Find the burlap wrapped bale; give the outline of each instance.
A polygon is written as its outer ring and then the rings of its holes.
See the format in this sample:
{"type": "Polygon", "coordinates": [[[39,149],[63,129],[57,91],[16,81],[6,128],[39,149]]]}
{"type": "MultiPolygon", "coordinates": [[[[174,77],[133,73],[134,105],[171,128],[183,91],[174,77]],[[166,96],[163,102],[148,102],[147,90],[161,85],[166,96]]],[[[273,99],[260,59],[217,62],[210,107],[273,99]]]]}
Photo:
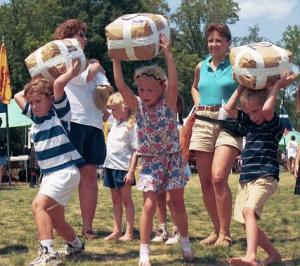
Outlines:
{"type": "Polygon", "coordinates": [[[57,77],[66,71],[66,66],[73,60],[79,60],[78,70],[78,74],[85,70],[87,63],[86,58],[81,48],[77,39],[65,39],[61,40],[57,40],[49,42],[32,53],[25,59],[25,63],[32,78],[37,77],[43,77],[48,80],[51,81],[55,80],[57,77]]]}
{"type": "Polygon", "coordinates": [[[105,27],[106,32],[108,51],[109,56],[116,59],[129,61],[140,60],[148,60],[158,55],[160,50],[159,41],[159,37],[160,33],[164,33],[169,40],[170,38],[170,30],[167,19],[162,15],[147,13],[143,13],[139,14],[129,14],[120,17],[105,27]]]}
{"type": "Polygon", "coordinates": [[[252,89],[262,89],[270,85],[280,78],[281,74],[292,71],[292,53],[271,43],[265,42],[256,43],[232,48],[230,52],[230,62],[232,66],[234,79],[240,84],[252,89]]]}

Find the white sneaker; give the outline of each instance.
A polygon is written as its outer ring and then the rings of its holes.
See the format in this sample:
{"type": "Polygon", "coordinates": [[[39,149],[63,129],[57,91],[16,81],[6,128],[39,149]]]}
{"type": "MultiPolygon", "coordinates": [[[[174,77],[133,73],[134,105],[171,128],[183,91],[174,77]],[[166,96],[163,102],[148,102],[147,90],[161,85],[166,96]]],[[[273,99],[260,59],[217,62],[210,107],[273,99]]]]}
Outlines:
{"type": "Polygon", "coordinates": [[[158,243],[167,241],[168,237],[168,236],[167,232],[162,232],[164,231],[160,229],[156,232],[156,236],[150,241],[155,242],[157,242],[158,243]]]}
{"type": "Polygon", "coordinates": [[[60,250],[59,249],[58,254],[61,256],[65,257],[74,255],[79,254],[83,252],[84,252],[85,248],[84,244],[82,242],[82,246],[80,247],[75,247],[68,243],[65,243],[67,244],[63,247],[64,248],[60,250]]]}
{"type": "Polygon", "coordinates": [[[59,256],[57,252],[48,253],[48,251],[46,247],[42,247],[39,249],[38,256],[38,257],[33,260],[29,265],[30,266],[60,266],[65,265],[61,259],[60,260],[59,256]]]}
{"type": "Polygon", "coordinates": [[[178,244],[180,241],[180,234],[178,233],[174,234],[172,237],[168,238],[168,240],[164,243],[167,245],[171,245],[178,244]]]}

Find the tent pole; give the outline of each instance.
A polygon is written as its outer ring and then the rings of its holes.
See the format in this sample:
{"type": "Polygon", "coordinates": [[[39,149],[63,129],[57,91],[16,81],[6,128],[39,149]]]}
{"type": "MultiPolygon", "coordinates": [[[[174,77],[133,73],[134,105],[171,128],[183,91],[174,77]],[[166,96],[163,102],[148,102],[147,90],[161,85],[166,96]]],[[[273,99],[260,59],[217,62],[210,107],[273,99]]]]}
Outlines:
{"type": "Polygon", "coordinates": [[[7,169],[9,181],[9,186],[11,186],[12,182],[11,178],[10,163],[10,144],[9,131],[9,127],[8,110],[8,106],[7,104],[6,113],[6,129],[7,145],[7,161],[8,159],[7,165],[7,169]]]}

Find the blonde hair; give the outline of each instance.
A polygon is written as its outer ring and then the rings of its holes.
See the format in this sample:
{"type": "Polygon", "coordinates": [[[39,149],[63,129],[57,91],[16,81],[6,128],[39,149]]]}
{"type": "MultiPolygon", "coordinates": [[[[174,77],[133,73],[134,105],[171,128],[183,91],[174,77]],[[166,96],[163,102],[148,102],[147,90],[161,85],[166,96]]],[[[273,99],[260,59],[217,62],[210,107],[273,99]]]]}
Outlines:
{"type": "Polygon", "coordinates": [[[240,102],[243,108],[245,107],[246,102],[253,102],[257,103],[262,106],[263,106],[268,97],[269,93],[269,91],[268,89],[256,90],[245,88],[241,95],[240,100],[240,102]]]}
{"type": "Polygon", "coordinates": [[[151,65],[153,66],[146,66],[139,68],[135,70],[134,79],[136,82],[140,77],[145,76],[151,77],[153,78],[161,83],[161,85],[166,85],[167,83],[167,77],[164,71],[159,67],[155,65],[151,65]]]}
{"type": "Polygon", "coordinates": [[[53,94],[53,88],[52,83],[43,78],[35,78],[37,79],[33,79],[28,83],[24,86],[24,95],[27,100],[28,98],[28,97],[35,94],[43,96],[51,97],[53,94]]]}
{"type": "Polygon", "coordinates": [[[124,107],[128,108],[129,112],[129,115],[127,121],[127,128],[129,129],[133,128],[136,123],[136,121],[135,112],[125,103],[124,99],[120,93],[118,92],[109,96],[109,97],[106,104],[107,109],[117,108],[120,107],[124,107]]]}

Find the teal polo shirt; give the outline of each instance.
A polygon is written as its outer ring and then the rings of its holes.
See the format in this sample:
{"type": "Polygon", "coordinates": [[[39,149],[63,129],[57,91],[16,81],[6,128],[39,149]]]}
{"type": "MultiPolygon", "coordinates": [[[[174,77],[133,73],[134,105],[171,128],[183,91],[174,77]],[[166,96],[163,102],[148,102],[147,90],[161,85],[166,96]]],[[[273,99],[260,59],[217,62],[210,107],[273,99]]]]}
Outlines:
{"type": "Polygon", "coordinates": [[[198,86],[198,90],[200,94],[200,98],[199,105],[206,105],[210,106],[215,105],[222,105],[222,101],[227,102],[239,84],[233,80],[232,73],[232,68],[229,61],[229,58],[227,57],[220,63],[215,71],[211,68],[210,64],[212,57],[210,56],[201,63],[200,76],[198,86]]]}

